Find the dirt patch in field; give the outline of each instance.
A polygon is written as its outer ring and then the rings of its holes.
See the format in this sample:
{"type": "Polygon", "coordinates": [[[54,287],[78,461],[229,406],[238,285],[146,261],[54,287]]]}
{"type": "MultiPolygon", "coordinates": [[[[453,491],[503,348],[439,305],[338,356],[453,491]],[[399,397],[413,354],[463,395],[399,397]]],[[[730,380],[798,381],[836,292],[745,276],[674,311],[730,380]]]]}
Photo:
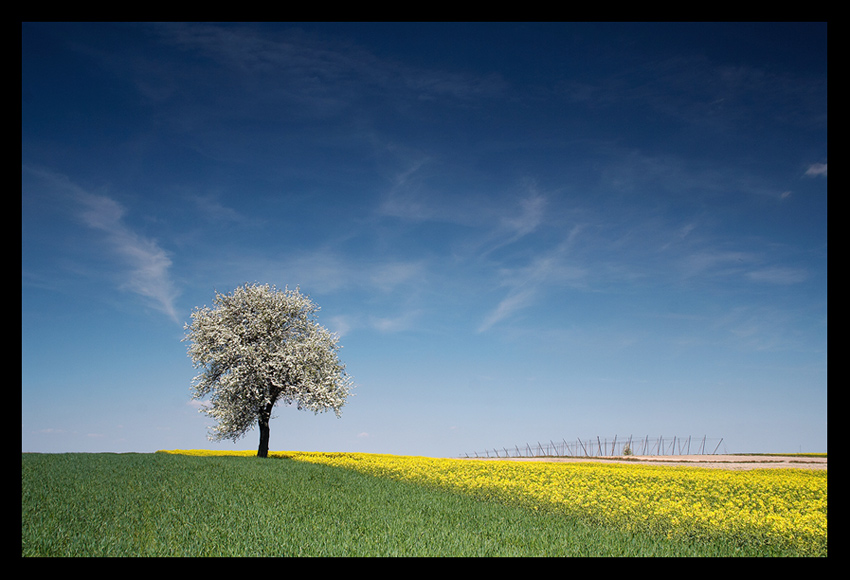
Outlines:
{"type": "MultiPolygon", "coordinates": [[[[593,461],[621,463],[700,467],[739,470],[774,468],[790,468],[827,470],[827,457],[818,457],[743,455],[678,455],[676,456],[640,456],[620,457],[567,457],[499,458],[499,460],[524,461],[569,462],[584,462],[593,461]]],[[[486,457],[477,459],[488,460],[486,457]]],[[[490,461],[498,458],[489,458],[490,461]]]]}

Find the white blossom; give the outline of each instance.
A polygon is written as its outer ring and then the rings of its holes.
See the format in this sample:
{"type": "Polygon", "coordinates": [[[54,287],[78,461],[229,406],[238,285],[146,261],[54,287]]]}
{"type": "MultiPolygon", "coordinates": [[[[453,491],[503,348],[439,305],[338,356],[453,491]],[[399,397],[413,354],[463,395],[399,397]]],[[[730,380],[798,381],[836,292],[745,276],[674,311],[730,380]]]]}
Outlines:
{"type": "Polygon", "coordinates": [[[202,372],[193,379],[193,399],[209,398],[209,404],[200,410],[218,422],[209,433],[210,440],[238,439],[258,423],[260,428],[260,456],[268,444],[268,425],[273,407],[280,402],[318,413],[332,409],[338,417],[354,386],[338,356],[338,337],[319,325],[314,317],[320,308],[297,289],[280,291],[271,286],[254,284],[239,287],[230,294],[215,293],[214,308],[197,308],[192,314],[192,323],[186,325],[189,357],[202,372]]]}

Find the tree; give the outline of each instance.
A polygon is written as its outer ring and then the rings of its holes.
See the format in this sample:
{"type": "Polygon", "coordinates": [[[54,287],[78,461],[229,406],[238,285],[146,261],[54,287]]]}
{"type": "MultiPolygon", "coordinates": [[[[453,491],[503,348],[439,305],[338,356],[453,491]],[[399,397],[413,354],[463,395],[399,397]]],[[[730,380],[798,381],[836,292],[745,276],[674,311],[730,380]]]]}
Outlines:
{"type": "Polygon", "coordinates": [[[320,308],[297,289],[280,291],[268,285],[240,286],[230,294],[215,293],[214,308],[196,308],[184,339],[192,342],[187,351],[195,367],[204,369],[193,381],[193,399],[210,396],[209,404],[200,410],[218,421],[209,434],[209,440],[239,439],[257,423],[260,433],[258,457],[268,457],[269,424],[274,406],[280,402],[317,413],[332,410],[338,416],[354,386],[338,356],[338,337],[319,325],[314,318],[320,308]]]}

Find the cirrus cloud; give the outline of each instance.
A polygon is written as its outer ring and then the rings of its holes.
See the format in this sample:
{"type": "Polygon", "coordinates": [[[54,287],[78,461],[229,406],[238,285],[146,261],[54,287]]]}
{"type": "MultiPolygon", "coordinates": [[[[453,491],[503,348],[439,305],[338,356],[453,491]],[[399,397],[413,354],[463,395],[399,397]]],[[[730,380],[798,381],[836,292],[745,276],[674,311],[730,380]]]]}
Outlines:
{"type": "Polygon", "coordinates": [[[37,176],[65,195],[74,203],[74,214],[83,225],[102,234],[109,251],[117,260],[120,279],[119,287],[148,299],[154,308],[164,313],[174,321],[178,320],[175,304],[177,292],[171,279],[170,269],[173,264],[168,254],[157,242],[138,233],[126,223],[126,208],[110,197],[91,193],[64,176],[48,169],[23,167],[31,174],[37,176]]]}
{"type": "Polygon", "coordinates": [[[827,163],[814,163],[809,166],[806,171],[804,175],[813,177],[822,176],[827,177],[827,163]]]}

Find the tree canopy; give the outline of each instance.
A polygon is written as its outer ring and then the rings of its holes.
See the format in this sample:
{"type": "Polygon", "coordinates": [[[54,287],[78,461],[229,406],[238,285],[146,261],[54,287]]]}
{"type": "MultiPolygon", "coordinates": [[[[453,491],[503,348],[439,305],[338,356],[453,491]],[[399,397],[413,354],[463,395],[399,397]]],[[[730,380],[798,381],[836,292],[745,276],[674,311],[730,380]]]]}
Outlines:
{"type": "Polygon", "coordinates": [[[227,294],[216,293],[213,307],[195,308],[184,341],[191,341],[187,352],[201,373],[193,379],[193,399],[209,398],[209,403],[200,410],[217,421],[208,434],[211,440],[238,439],[257,424],[260,430],[259,457],[268,455],[269,423],[274,406],[279,402],[318,413],[332,409],[338,417],[354,386],[338,356],[338,337],[319,325],[315,317],[320,308],[297,289],[280,291],[270,285],[246,284],[227,294]]]}

